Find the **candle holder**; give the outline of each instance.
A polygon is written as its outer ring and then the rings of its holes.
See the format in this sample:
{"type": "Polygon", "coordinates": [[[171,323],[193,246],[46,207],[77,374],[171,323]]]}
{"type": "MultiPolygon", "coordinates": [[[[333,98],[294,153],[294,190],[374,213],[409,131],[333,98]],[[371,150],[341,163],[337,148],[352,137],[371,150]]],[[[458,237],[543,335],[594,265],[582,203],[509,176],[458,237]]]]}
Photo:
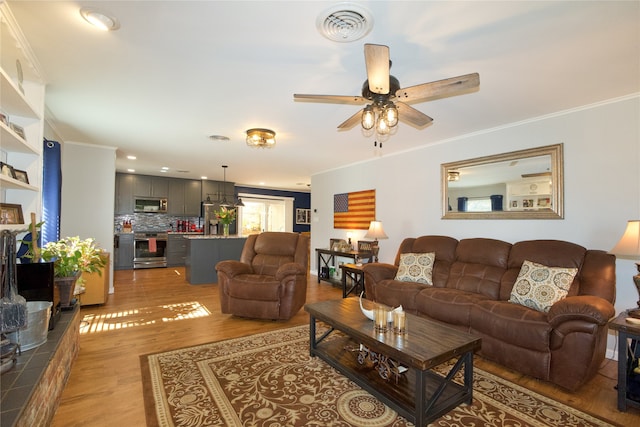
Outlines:
{"type": "Polygon", "coordinates": [[[383,333],[387,331],[388,317],[388,313],[385,307],[381,306],[382,305],[377,305],[374,309],[374,327],[376,332],[383,333]]]}
{"type": "Polygon", "coordinates": [[[403,311],[393,311],[393,332],[396,334],[406,334],[406,313],[403,311]]]}

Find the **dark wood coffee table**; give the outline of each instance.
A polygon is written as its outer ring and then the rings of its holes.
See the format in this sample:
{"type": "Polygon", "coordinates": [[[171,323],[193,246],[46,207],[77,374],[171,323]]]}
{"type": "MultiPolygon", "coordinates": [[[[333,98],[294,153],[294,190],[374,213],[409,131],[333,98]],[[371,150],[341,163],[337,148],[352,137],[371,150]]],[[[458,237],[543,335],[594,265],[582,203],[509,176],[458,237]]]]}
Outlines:
{"type": "Polygon", "coordinates": [[[400,336],[392,332],[376,333],[373,322],[362,315],[357,298],[348,298],[304,305],[310,316],[310,354],[321,358],[381,401],[418,426],[423,426],[446,413],[460,404],[472,402],[473,353],[481,347],[481,338],[417,316],[407,314],[407,333],[400,336]],[[393,366],[399,365],[409,369],[399,375],[392,375],[387,379],[383,378],[379,370],[369,364],[358,363],[358,350],[361,345],[374,354],[391,359],[393,366]],[[450,361],[455,361],[445,377],[432,369],[437,366],[450,361]],[[323,335],[316,337],[316,321],[320,321],[331,327],[323,335]],[[462,385],[454,381],[454,375],[464,369],[462,385]],[[335,330],[340,330],[343,334],[328,338],[335,330]]]}

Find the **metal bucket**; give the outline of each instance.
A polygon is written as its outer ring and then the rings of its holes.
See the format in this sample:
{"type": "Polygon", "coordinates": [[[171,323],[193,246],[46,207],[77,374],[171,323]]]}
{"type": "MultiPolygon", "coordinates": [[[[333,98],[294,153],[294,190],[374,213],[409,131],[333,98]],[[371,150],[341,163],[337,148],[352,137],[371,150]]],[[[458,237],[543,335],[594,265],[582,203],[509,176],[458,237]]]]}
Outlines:
{"type": "Polygon", "coordinates": [[[26,351],[37,347],[43,344],[47,341],[48,328],[52,305],[51,301],[27,301],[28,321],[27,327],[7,335],[11,342],[19,344],[22,351],[26,351]]]}

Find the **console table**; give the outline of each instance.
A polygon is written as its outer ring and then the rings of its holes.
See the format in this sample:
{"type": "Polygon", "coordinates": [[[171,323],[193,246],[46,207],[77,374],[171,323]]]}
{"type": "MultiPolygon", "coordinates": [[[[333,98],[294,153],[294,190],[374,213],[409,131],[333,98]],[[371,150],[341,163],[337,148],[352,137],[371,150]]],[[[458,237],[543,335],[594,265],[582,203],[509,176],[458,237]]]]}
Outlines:
{"type": "Polygon", "coordinates": [[[629,398],[627,394],[627,389],[630,372],[628,371],[630,362],[628,352],[628,339],[640,340],[640,325],[630,323],[626,321],[627,315],[624,311],[614,319],[609,322],[609,328],[617,331],[618,335],[618,391],[618,399],[617,406],[619,411],[626,411],[627,406],[632,406],[640,409],[640,402],[629,398]]]}
{"type": "Polygon", "coordinates": [[[336,258],[340,257],[353,259],[354,263],[358,259],[362,260],[366,259],[370,263],[373,259],[373,253],[369,251],[346,251],[344,252],[327,249],[316,248],[317,260],[317,269],[318,284],[321,280],[337,285],[341,285],[341,281],[333,278],[328,274],[330,266],[336,268],[336,258]]]}

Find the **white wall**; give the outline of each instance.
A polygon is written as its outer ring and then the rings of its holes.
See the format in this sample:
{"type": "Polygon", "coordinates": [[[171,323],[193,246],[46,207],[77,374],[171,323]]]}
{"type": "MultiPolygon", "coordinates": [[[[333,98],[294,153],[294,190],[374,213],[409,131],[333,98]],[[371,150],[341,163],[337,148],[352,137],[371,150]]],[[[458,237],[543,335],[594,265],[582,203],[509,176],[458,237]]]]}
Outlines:
{"type": "Polygon", "coordinates": [[[114,228],[113,224],[115,181],[115,148],[72,142],[64,142],[62,146],[62,200],[60,232],[62,237],[71,236],[78,236],[82,239],[94,238],[99,247],[111,253],[109,293],[113,293],[113,250],[114,228]]]}
{"type": "MultiPolygon", "coordinates": [[[[635,95],[517,124],[423,147],[396,155],[389,155],[312,176],[312,205],[311,248],[326,248],[333,237],[346,237],[348,230],[333,230],[333,194],[376,188],[376,217],[382,222],[389,239],[381,241],[380,262],[393,262],[398,246],[404,238],[430,234],[448,235],[456,238],[487,237],[512,242],[531,239],[557,239],[570,241],[591,249],[610,250],[622,234],[629,219],[640,219],[640,96],[635,95]],[[439,164],[564,142],[564,184],[565,218],[561,220],[442,220],[439,164]]],[[[638,296],[632,282],[635,266],[632,261],[618,259],[616,271],[618,279],[616,307],[618,311],[635,306],[638,296]]],[[[365,230],[351,231],[356,241],[363,237],[365,230]]],[[[316,271],[316,257],[312,256],[312,271],[316,271]]],[[[609,337],[609,349],[614,347],[613,335],[609,337]]]]}

